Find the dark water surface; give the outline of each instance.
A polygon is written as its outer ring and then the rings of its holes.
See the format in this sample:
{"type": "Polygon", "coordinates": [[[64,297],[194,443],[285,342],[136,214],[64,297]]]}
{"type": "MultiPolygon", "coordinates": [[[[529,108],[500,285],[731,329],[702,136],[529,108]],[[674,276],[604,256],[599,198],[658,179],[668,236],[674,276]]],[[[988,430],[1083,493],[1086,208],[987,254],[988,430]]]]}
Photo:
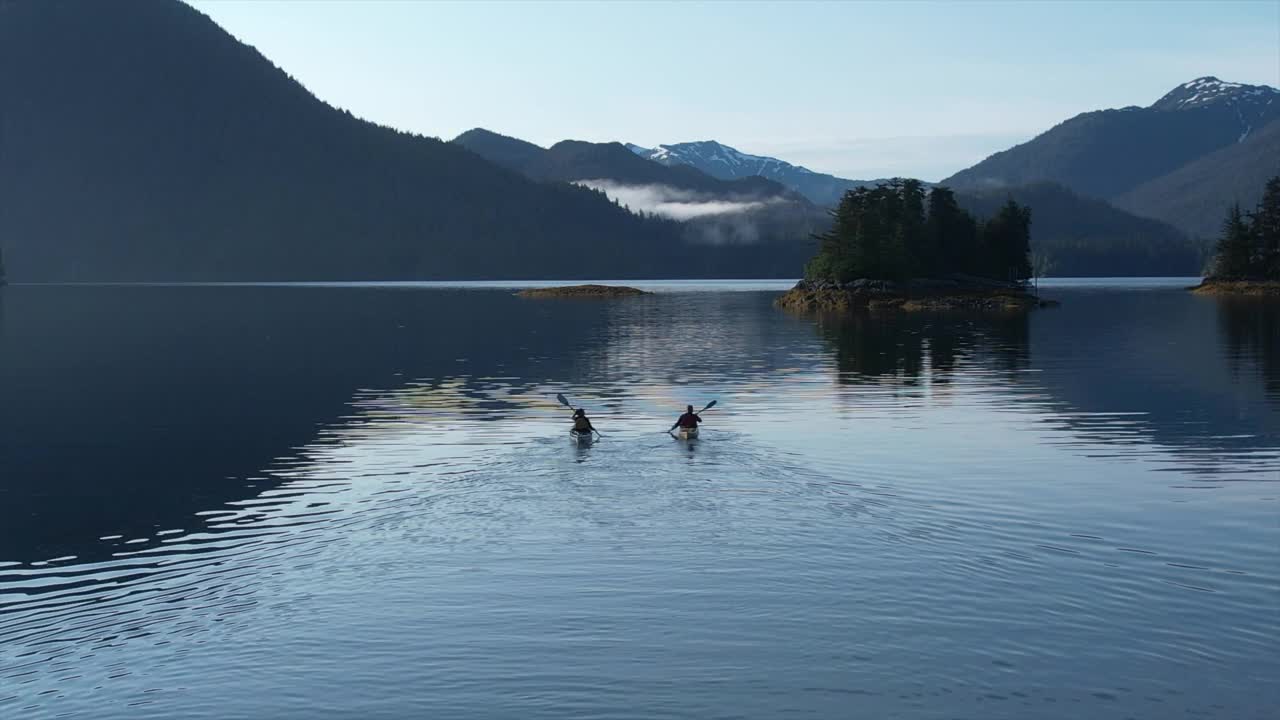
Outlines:
{"type": "Polygon", "coordinates": [[[1046,293],[1064,304],[1028,317],[905,315],[799,318],[772,309],[771,284],[659,284],[656,297],[605,302],[519,300],[506,289],[397,286],[10,287],[0,293],[0,718],[837,718],[1276,718],[1280,694],[1280,308],[1190,296],[1174,283],[1062,282],[1046,293]],[[700,440],[690,445],[661,434],[684,404],[719,399],[700,440]],[[571,444],[557,391],[586,404],[606,437],[588,447],[571,444]]]}

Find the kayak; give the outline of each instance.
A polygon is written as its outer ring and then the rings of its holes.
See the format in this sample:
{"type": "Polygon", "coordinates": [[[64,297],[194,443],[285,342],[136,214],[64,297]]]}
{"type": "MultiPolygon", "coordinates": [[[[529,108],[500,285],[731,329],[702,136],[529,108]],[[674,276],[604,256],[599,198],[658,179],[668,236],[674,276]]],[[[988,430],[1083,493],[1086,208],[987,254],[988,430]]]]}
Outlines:
{"type": "Polygon", "coordinates": [[[570,433],[571,437],[575,442],[582,443],[587,443],[592,441],[594,435],[590,432],[580,432],[576,430],[571,430],[570,433]]]}
{"type": "Polygon", "coordinates": [[[676,433],[678,438],[684,440],[690,440],[698,438],[698,427],[688,428],[684,428],[682,427],[677,429],[676,433]]]}

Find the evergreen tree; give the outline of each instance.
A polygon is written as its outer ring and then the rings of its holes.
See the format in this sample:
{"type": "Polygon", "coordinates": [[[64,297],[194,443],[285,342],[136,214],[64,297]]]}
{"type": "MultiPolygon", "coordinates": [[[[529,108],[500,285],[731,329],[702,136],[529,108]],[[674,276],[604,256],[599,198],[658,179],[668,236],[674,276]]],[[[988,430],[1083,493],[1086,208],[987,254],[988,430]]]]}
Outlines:
{"type": "Polygon", "coordinates": [[[1253,231],[1237,203],[1228,212],[1217,246],[1217,253],[1212,274],[1214,278],[1235,280],[1249,278],[1254,245],[1253,231]]]}
{"type": "Polygon", "coordinates": [[[924,254],[931,264],[928,275],[941,275],[950,272],[979,273],[977,260],[978,249],[977,236],[977,225],[972,216],[960,208],[953,192],[946,187],[935,187],[930,193],[926,233],[927,239],[924,254]]]}
{"type": "Polygon", "coordinates": [[[899,193],[901,200],[899,232],[900,242],[904,252],[903,268],[906,274],[914,276],[927,276],[932,271],[930,258],[926,256],[926,233],[925,196],[922,183],[915,179],[902,179],[899,193]]]}
{"type": "Polygon", "coordinates": [[[832,227],[827,232],[816,236],[819,242],[819,252],[806,266],[806,277],[842,281],[852,279],[861,268],[855,266],[850,239],[856,234],[860,199],[856,191],[850,191],[844,195],[837,207],[832,213],[832,227]]]}
{"type": "Polygon", "coordinates": [[[1280,175],[1272,178],[1266,183],[1263,196],[1256,210],[1251,217],[1255,243],[1253,275],[1273,280],[1280,280],[1280,175]]]}
{"type": "Polygon", "coordinates": [[[910,274],[908,270],[911,259],[908,253],[906,219],[905,186],[902,179],[896,177],[885,186],[874,191],[874,215],[877,221],[875,235],[879,249],[879,256],[876,264],[877,272],[873,277],[888,279],[901,279],[910,274]]]}
{"type": "Polygon", "coordinates": [[[862,277],[881,278],[889,277],[886,259],[886,255],[892,255],[890,240],[887,236],[891,229],[889,222],[889,208],[886,196],[890,191],[884,187],[878,187],[874,190],[861,195],[862,202],[855,233],[852,240],[857,266],[864,270],[857,275],[862,277]]]}
{"type": "Polygon", "coordinates": [[[983,225],[982,234],[975,219],[959,207],[952,191],[936,187],[926,196],[921,181],[911,179],[895,179],[872,188],[862,187],[847,192],[834,212],[831,230],[819,236],[819,254],[806,266],[806,278],[845,281],[858,278],[902,280],[913,277],[935,277],[961,272],[1001,279],[1027,279],[1031,274],[1029,255],[1030,210],[1011,201],[991,221],[983,225]]]}
{"type": "Polygon", "coordinates": [[[927,200],[927,218],[922,234],[921,260],[924,274],[928,276],[940,274],[941,268],[954,266],[950,261],[947,229],[945,223],[948,218],[954,218],[959,209],[955,202],[954,196],[949,189],[939,187],[930,191],[927,200]]]}
{"type": "Polygon", "coordinates": [[[983,255],[985,264],[984,275],[998,279],[1025,280],[1031,276],[1030,251],[1030,228],[1031,216],[1030,209],[1019,205],[1010,198],[995,216],[984,224],[982,237],[983,255]]]}

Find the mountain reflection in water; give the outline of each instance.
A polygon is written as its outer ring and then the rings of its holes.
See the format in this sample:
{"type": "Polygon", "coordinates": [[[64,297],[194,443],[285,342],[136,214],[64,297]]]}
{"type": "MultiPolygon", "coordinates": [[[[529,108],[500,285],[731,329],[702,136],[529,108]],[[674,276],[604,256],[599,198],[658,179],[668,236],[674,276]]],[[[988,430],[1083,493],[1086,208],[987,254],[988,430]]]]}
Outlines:
{"type": "Polygon", "coordinates": [[[1061,442],[1153,444],[1185,454],[1192,470],[1217,473],[1273,470],[1280,366],[1280,315],[1268,304],[1195,298],[1171,291],[1063,290],[1064,308],[1032,314],[871,313],[798,319],[770,308],[771,293],[678,293],[619,303],[521,301],[503,290],[422,290],[365,288],[231,287],[14,287],[3,296],[0,332],[0,475],[9,501],[0,506],[0,546],[8,560],[92,553],[94,539],[111,533],[131,536],[182,523],[192,514],[273,484],[263,471],[317,437],[318,429],[351,421],[355,396],[363,390],[455,382],[458,396],[475,402],[453,410],[496,422],[528,405],[530,391],[541,386],[594,386],[605,410],[657,393],[673,409],[686,403],[680,389],[691,385],[731,392],[759,386],[781,397],[793,392],[841,395],[835,386],[813,385],[807,378],[831,366],[836,384],[879,383],[902,389],[939,388],[957,380],[986,385],[995,401],[1070,433],[1061,442]]]}

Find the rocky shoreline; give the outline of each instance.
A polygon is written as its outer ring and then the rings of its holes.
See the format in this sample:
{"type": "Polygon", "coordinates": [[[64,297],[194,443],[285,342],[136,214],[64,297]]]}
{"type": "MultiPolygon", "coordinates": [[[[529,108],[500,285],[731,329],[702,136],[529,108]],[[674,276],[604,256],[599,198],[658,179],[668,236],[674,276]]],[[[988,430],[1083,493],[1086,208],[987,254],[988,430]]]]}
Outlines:
{"type": "Polygon", "coordinates": [[[527,298],[607,298],[630,297],[653,294],[636,288],[621,286],[611,286],[595,284],[577,285],[526,289],[516,293],[517,296],[527,298]]]}
{"type": "Polygon", "coordinates": [[[1280,281],[1270,280],[1222,280],[1209,278],[1202,281],[1200,285],[1189,288],[1194,294],[1217,296],[1235,296],[1280,298],[1280,281]]]}
{"type": "Polygon", "coordinates": [[[953,276],[939,279],[915,279],[902,282],[862,279],[845,282],[802,280],[775,301],[777,307],[798,312],[835,310],[842,311],[861,308],[912,311],[965,310],[994,311],[1021,311],[1058,305],[1056,301],[1041,299],[1023,285],[966,276],[953,276]]]}

